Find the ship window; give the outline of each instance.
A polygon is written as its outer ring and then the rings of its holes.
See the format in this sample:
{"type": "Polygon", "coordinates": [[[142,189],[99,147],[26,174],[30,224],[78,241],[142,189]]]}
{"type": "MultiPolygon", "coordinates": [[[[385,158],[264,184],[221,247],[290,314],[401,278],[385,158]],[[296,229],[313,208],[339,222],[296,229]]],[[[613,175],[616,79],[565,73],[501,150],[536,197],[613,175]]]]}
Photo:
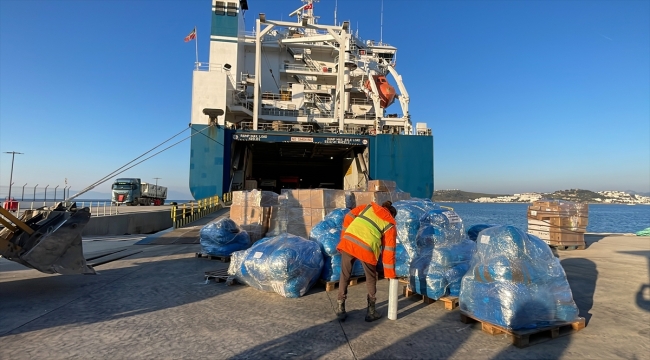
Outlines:
{"type": "Polygon", "coordinates": [[[226,3],[222,1],[218,1],[216,2],[215,3],[215,12],[214,10],[215,15],[225,15],[226,11],[225,12],[226,4],[226,3]]]}
{"type": "Polygon", "coordinates": [[[227,15],[230,16],[236,16],[237,14],[237,5],[238,4],[229,2],[227,5],[227,15]]]}

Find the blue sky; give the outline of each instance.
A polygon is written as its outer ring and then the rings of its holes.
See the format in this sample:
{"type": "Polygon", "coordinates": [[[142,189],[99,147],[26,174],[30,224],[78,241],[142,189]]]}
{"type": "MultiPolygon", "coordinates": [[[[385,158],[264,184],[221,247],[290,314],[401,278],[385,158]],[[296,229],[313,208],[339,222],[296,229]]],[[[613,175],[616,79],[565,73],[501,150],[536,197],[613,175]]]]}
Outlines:
{"type": "MultiPolygon", "coordinates": [[[[650,191],[650,1],[472,1],[384,0],[383,40],[398,47],[397,66],[410,93],[413,122],[427,122],[434,132],[435,188],[497,193],[570,189],[650,191]]],[[[210,0],[138,0],[53,1],[1,0],[0,5],[0,151],[19,151],[14,166],[14,195],[37,185],[63,188],[66,177],[73,192],[86,187],[188,126],[190,114],[192,68],[195,60],[194,44],[182,40],[197,25],[200,61],[207,61],[210,25],[210,0]]],[[[189,140],[119,175],[136,177],[170,187],[170,197],[188,198],[189,140]]],[[[338,2],[338,21],[349,20],[364,39],[380,40],[380,0],[359,0],[338,2]]],[[[288,14],[301,5],[297,0],[270,1],[250,0],[246,30],[252,30],[257,13],[266,13],[267,18],[288,20],[288,14]]],[[[0,195],[6,195],[12,155],[0,154],[0,195]]],[[[332,23],[335,0],[323,0],[314,6],[321,23],[332,23]]],[[[110,193],[109,181],[95,190],[110,193]]]]}

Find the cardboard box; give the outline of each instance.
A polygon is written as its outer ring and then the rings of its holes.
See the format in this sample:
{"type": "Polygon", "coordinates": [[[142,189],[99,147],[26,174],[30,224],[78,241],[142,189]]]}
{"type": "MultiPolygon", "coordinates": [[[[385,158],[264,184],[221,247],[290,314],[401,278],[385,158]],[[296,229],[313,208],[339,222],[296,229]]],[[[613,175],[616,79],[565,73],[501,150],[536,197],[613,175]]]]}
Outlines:
{"type": "Polygon", "coordinates": [[[252,190],[250,191],[233,191],[232,196],[232,202],[231,206],[242,206],[246,207],[251,206],[256,206],[267,207],[271,206],[278,205],[278,194],[270,191],[264,191],[252,190]]]}
{"type": "Polygon", "coordinates": [[[345,191],[341,190],[327,189],[311,189],[310,192],[310,208],[345,208],[346,204],[345,191]]]}
{"type": "Polygon", "coordinates": [[[585,232],[588,224],[588,217],[576,215],[571,216],[567,215],[557,215],[557,213],[552,213],[544,212],[537,210],[533,210],[529,209],[527,213],[527,217],[529,221],[543,221],[550,225],[551,225],[568,229],[575,231],[580,231],[585,232]]]}
{"type": "Polygon", "coordinates": [[[397,190],[397,186],[395,181],[385,180],[369,180],[368,183],[368,191],[394,192],[397,190]]]}
{"type": "Polygon", "coordinates": [[[384,202],[389,200],[392,201],[391,193],[386,192],[364,191],[358,191],[353,192],[355,200],[355,206],[358,206],[370,204],[372,201],[380,205],[384,202]]]}
{"type": "Polygon", "coordinates": [[[311,226],[308,226],[304,224],[293,224],[289,223],[287,226],[287,233],[305,238],[305,239],[309,239],[309,233],[311,229],[311,226]]]}

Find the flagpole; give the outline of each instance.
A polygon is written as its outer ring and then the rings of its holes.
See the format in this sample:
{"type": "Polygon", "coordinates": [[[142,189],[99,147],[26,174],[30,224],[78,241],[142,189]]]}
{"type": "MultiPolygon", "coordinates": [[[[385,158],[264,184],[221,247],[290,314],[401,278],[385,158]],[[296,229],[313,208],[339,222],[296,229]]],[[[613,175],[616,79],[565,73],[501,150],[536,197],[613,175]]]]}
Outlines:
{"type": "Polygon", "coordinates": [[[195,28],[195,46],[196,62],[197,70],[199,65],[198,58],[198,33],[196,31],[196,26],[195,28]]]}

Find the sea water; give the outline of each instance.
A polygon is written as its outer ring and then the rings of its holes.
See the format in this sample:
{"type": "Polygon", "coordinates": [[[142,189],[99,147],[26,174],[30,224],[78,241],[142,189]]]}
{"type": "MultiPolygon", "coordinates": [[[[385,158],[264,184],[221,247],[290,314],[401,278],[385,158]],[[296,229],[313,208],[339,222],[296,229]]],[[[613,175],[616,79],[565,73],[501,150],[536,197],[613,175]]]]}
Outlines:
{"type": "MultiPolygon", "coordinates": [[[[633,233],[650,227],[650,205],[593,204],[589,204],[589,215],[587,233],[633,233]]],[[[513,225],[525,231],[527,227],[527,209],[530,204],[526,203],[447,203],[439,202],[440,205],[451,207],[462,219],[466,229],[471,225],[483,223],[501,225],[513,225]]]]}

